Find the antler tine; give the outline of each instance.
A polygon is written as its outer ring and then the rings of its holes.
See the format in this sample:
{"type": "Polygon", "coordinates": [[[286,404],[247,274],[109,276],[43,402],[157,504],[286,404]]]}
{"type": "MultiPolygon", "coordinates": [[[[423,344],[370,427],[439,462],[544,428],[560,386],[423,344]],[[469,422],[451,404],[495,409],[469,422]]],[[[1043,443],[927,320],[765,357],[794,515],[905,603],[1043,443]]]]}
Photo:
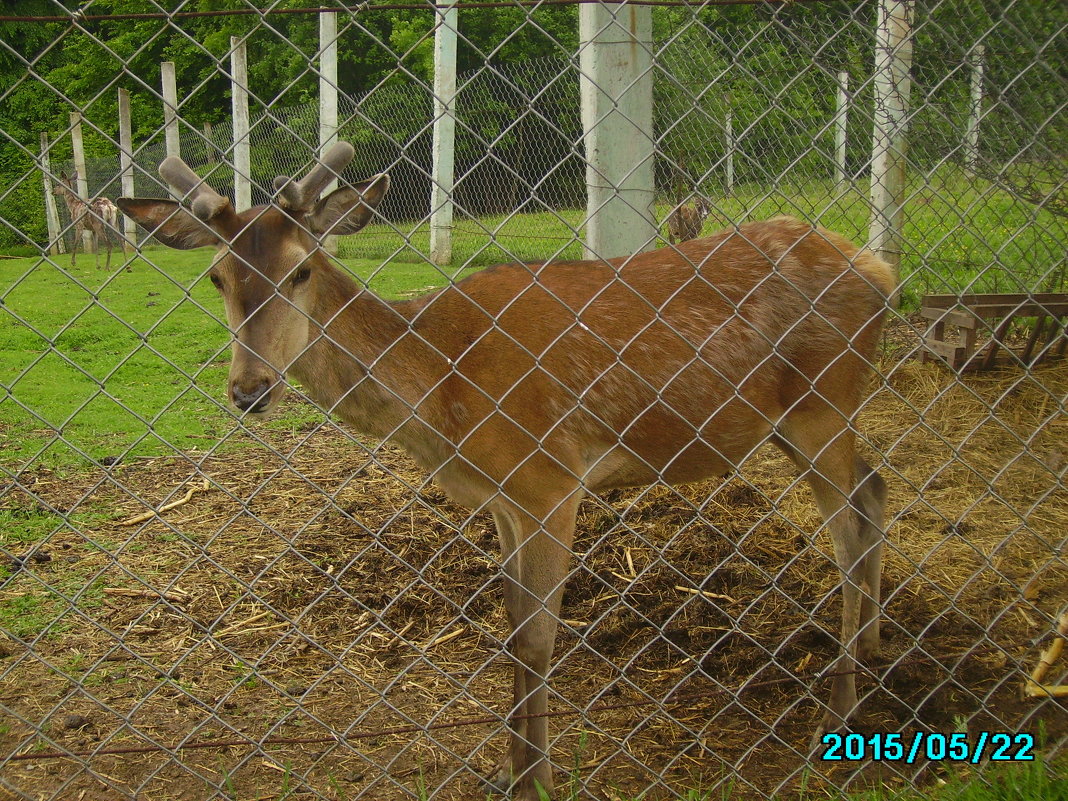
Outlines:
{"type": "Polygon", "coordinates": [[[217,193],[180,158],[176,156],[169,156],[159,165],[159,174],[172,186],[172,192],[179,198],[189,198],[192,212],[198,218],[206,222],[223,210],[230,202],[227,198],[217,193]]]}
{"type": "Polygon", "coordinates": [[[353,159],[355,151],[352,145],[343,141],[338,141],[325,152],[319,161],[299,183],[286,176],[279,176],[274,179],[274,187],[278,193],[280,204],[285,208],[296,211],[304,211],[309,209],[325,186],[341,172],[353,159]]]}

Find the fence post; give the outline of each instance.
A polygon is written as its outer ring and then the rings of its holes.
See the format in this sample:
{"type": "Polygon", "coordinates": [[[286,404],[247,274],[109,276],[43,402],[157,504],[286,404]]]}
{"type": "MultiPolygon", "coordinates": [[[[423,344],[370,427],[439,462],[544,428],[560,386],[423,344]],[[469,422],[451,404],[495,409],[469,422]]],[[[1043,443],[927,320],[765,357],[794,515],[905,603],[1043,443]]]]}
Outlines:
{"type": "MultiPolygon", "coordinates": [[[[88,203],[89,197],[81,118],[80,112],[70,112],[70,118],[74,163],[77,176],[75,191],[82,200],[88,203]]],[[[82,231],[83,251],[87,254],[95,251],[93,247],[93,237],[90,229],[87,225],[82,231]]],[[[76,238],[72,246],[76,248],[76,238]]]]}
{"type": "Polygon", "coordinates": [[[874,85],[873,144],[871,174],[871,193],[872,215],[869,237],[869,247],[886,261],[897,268],[900,262],[902,249],[901,227],[903,214],[907,144],[906,126],[909,101],[912,52],[911,24],[913,7],[912,0],[880,0],[877,17],[874,85]]]}
{"type": "Polygon", "coordinates": [[[175,62],[161,62],[161,78],[164,106],[165,138],[167,156],[180,157],[180,135],[178,122],[175,62]]]}
{"type": "Polygon", "coordinates": [[[725,121],[724,125],[726,153],[725,162],[726,175],[725,178],[725,194],[729,195],[733,194],[735,179],[735,171],[734,156],[736,147],[736,143],[733,130],[733,113],[732,108],[728,107],[725,114],[725,121]]]}
{"type": "MultiPolygon", "coordinates": [[[[123,197],[135,197],[132,150],[132,127],[130,97],[127,89],[118,88],[118,99],[120,159],[120,184],[123,197]]],[[[123,221],[123,238],[122,245],[124,254],[128,252],[129,247],[136,243],[136,225],[132,218],[121,214],[123,221]]]]}
{"type": "Polygon", "coordinates": [[[233,150],[232,161],[234,177],[235,208],[238,212],[246,210],[251,207],[251,164],[249,136],[249,102],[246,43],[239,37],[232,36],[230,40],[231,46],[232,115],[233,119],[233,150]]]}
{"type": "Polygon", "coordinates": [[[984,91],[985,45],[976,44],[973,49],[969,60],[971,68],[969,113],[965,135],[965,144],[964,165],[969,172],[973,172],[978,165],[979,151],[979,128],[982,110],[982,103],[984,91]]]}
{"type": "Polygon", "coordinates": [[[205,140],[206,162],[209,165],[215,165],[217,160],[216,157],[216,152],[213,134],[213,127],[211,121],[205,121],[202,127],[203,135],[205,140]]]}
{"type": "Polygon", "coordinates": [[[40,161],[42,171],[46,220],[49,242],[49,254],[57,255],[65,252],[64,241],[60,234],[60,225],[58,211],[51,178],[51,171],[49,145],[47,132],[41,132],[40,137],[41,156],[40,161]]]}
{"type": "Polygon", "coordinates": [[[655,138],[652,125],[652,20],[650,7],[618,3],[585,3],[580,6],[580,92],[587,184],[586,253],[590,259],[633,255],[652,246],[658,233],[654,213],[654,168],[655,138]]]}
{"type": "Polygon", "coordinates": [[[843,188],[847,180],[847,143],[849,96],[849,71],[842,70],[837,73],[837,94],[836,111],[833,123],[835,144],[835,180],[839,188],[843,188]]]}
{"type": "Polygon", "coordinates": [[[458,11],[454,2],[446,8],[437,10],[440,15],[435,31],[434,58],[432,172],[430,226],[430,256],[434,264],[442,266],[451,264],[454,203],[455,133],[456,57],[458,23],[458,11]]]}
{"type": "MultiPolygon", "coordinates": [[[[319,17],[320,75],[319,80],[319,131],[320,155],[325,154],[326,150],[338,140],[338,53],[337,14],[331,11],[321,11],[319,17]]],[[[327,236],[323,243],[324,248],[330,255],[336,255],[338,251],[338,240],[336,236],[327,236]]],[[[324,193],[328,193],[337,188],[337,179],[333,179],[325,186],[324,193]]]]}

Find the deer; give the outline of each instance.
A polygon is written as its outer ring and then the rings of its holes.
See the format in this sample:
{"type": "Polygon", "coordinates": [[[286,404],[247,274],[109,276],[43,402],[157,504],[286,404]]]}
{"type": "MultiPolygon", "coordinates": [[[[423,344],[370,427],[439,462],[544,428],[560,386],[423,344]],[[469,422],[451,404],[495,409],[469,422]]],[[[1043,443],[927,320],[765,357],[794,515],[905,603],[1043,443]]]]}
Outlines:
{"type": "Polygon", "coordinates": [[[711,207],[705,198],[697,195],[692,206],[681,203],[672,210],[667,219],[668,237],[670,244],[676,244],[697,238],[700,234],[705,220],[711,212],[711,207]]]}
{"type": "Polygon", "coordinates": [[[104,196],[86,203],[75,191],[78,173],[74,173],[69,177],[63,171],[53,190],[53,194],[62,198],[67,207],[74,231],[74,240],[71,250],[71,267],[76,266],[76,251],[83,231],[89,231],[92,239],[92,248],[96,258],[96,264],[99,269],[99,243],[102,238],[107,245],[107,253],[105,269],[109,269],[112,247],[108,229],[114,229],[117,223],[118,207],[104,196]]]}
{"type": "Polygon", "coordinates": [[[167,247],[216,249],[207,274],[220,294],[232,337],[227,397],[244,419],[261,419],[278,408],[293,378],[316,403],[367,436],[400,444],[454,502],[492,515],[500,544],[503,599],[511,631],[502,646],[513,662],[512,705],[505,719],[510,739],[500,766],[485,780],[497,791],[531,801],[554,786],[548,744],[547,683],[570,561],[578,507],[583,498],[616,488],[693,482],[730,473],[768,442],[786,453],[811,487],[842,577],[841,652],[834,658],[830,696],[812,741],[845,725],[857,706],[856,665],[878,651],[886,483],[858,453],[854,422],[874,362],[882,321],[898,278],[890,265],[836,233],[787,217],[745,223],[712,236],[622,258],[497,265],[415,298],[387,302],[326,257],[321,245],[326,236],[355,234],[373,219],[391,183],[386,173],[318,195],[354,159],[354,147],[338,141],[301,180],[279,175],[271,202],[240,212],[175,156],[158,167],[174,198],[119,198],[119,208],[167,247]]]}

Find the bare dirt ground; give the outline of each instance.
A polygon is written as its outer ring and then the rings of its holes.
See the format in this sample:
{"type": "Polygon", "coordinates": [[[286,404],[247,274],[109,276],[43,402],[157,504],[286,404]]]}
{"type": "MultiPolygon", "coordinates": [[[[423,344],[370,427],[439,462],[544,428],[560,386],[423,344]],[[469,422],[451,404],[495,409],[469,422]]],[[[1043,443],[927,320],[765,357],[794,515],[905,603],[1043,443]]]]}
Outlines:
{"type": "MultiPolygon", "coordinates": [[[[140,460],[65,477],[40,468],[4,490],[0,503],[11,509],[45,505],[69,515],[72,525],[56,531],[2,581],[0,603],[44,597],[37,633],[0,641],[3,705],[15,713],[0,725],[0,763],[14,754],[152,747],[150,752],[7,761],[2,770],[0,797],[76,799],[337,798],[483,798],[479,780],[499,757],[511,691],[492,522],[450,504],[399,451],[366,443],[329,424],[316,431],[256,432],[219,455],[140,460]],[[144,523],[122,524],[147,509],[187,497],[188,501],[144,523]]],[[[805,746],[829,684],[813,678],[837,653],[838,577],[809,492],[779,455],[765,449],[741,474],[693,486],[618,493],[584,503],[553,675],[550,727],[561,784],[573,767],[589,799],[669,798],[728,780],[740,799],[846,780],[856,767],[807,763],[805,746]]],[[[871,674],[858,678],[863,701],[857,732],[988,730],[1043,732],[1047,746],[1063,752],[1068,726],[1063,703],[1023,697],[1021,688],[1068,597],[1068,488],[1067,364],[955,377],[937,366],[895,361],[859,419],[866,455],[889,481],[891,521],[885,565],[883,651],[871,674]]],[[[917,781],[946,766],[868,766],[852,783],[917,781]]],[[[1063,663],[1051,671],[1050,681],[1065,681],[1063,663]]]]}

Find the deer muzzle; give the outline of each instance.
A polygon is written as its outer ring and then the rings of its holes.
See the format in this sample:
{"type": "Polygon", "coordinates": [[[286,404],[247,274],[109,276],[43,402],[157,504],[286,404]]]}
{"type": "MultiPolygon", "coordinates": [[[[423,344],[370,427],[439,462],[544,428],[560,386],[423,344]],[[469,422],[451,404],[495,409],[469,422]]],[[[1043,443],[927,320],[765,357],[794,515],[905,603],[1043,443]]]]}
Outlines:
{"type": "Polygon", "coordinates": [[[257,414],[265,413],[271,404],[271,382],[262,378],[257,381],[249,382],[244,382],[236,380],[232,381],[230,387],[230,393],[232,401],[235,407],[242,411],[257,414]]]}

